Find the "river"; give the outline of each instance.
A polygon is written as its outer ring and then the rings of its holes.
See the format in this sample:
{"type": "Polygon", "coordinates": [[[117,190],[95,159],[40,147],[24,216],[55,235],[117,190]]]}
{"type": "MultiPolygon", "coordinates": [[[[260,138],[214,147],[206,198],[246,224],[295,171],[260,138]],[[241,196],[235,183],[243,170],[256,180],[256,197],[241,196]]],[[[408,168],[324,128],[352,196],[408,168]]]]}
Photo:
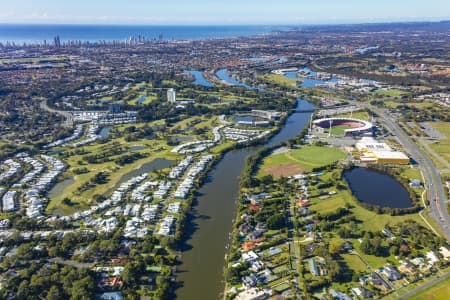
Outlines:
{"type": "MultiPolygon", "coordinates": [[[[227,251],[226,246],[229,242],[237,207],[236,201],[239,189],[239,176],[243,169],[246,157],[253,154],[263,147],[275,145],[293,138],[301,132],[309,120],[312,113],[293,113],[287,120],[284,128],[263,146],[247,148],[228,152],[223,158],[208,174],[204,184],[197,193],[189,219],[186,241],[182,248],[182,263],[178,269],[177,279],[183,284],[176,292],[177,299],[187,300],[208,299],[217,299],[224,289],[223,272],[225,262],[224,258],[227,251]]],[[[306,101],[300,99],[297,104],[297,109],[308,109],[315,107],[306,101]]]]}

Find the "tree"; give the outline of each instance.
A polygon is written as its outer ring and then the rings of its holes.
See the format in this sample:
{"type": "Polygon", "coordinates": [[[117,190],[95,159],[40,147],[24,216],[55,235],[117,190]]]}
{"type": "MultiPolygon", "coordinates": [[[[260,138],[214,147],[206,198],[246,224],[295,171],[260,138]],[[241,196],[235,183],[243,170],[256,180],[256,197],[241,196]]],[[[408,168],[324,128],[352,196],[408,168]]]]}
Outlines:
{"type": "Polygon", "coordinates": [[[274,215],[269,217],[267,220],[266,224],[269,229],[280,229],[285,226],[286,220],[284,215],[280,214],[276,214],[274,215]]]}
{"type": "Polygon", "coordinates": [[[57,286],[53,285],[52,285],[47,294],[45,299],[49,300],[60,299],[62,298],[62,295],[59,288],[57,286]]]}
{"type": "Polygon", "coordinates": [[[32,298],[31,290],[29,288],[29,283],[27,280],[23,280],[19,285],[16,296],[17,296],[17,299],[28,299],[32,298]]]}
{"type": "Polygon", "coordinates": [[[335,242],[331,244],[330,245],[330,253],[333,255],[338,255],[342,250],[342,246],[339,244],[335,242]]]}
{"type": "Polygon", "coordinates": [[[89,276],[84,277],[84,278],[74,281],[72,287],[70,300],[85,300],[92,299],[94,289],[95,285],[93,279],[89,276]]]}

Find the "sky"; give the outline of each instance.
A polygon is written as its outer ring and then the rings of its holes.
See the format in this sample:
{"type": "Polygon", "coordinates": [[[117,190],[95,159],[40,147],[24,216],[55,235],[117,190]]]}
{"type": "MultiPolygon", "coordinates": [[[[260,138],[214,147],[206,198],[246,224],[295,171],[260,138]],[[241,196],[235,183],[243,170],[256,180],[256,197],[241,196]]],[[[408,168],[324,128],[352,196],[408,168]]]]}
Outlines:
{"type": "Polygon", "coordinates": [[[151,25],[245,25],[261,24],[268,25],[333,24],[344,23],[385,22],[402,21],[427,21],[450,20],[450,0],[312,0],[308,1],[302,0],[12,0],[0,0],[0,23],[62,24],[128,24],[151,25]]]}

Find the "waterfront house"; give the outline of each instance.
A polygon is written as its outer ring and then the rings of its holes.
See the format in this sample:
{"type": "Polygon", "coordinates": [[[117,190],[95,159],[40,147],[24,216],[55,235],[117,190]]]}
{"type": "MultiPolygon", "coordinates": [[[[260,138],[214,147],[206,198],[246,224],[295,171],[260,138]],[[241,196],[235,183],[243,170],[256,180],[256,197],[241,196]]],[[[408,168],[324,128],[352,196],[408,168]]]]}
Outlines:
{"type": "Polygon", "coordinates": [[[252,287],[256,286],[257,282],[257,278],[254,274],[250,274],[250,275],[243,277],[242,280],[243,286],[248,289],[252,287]]]}

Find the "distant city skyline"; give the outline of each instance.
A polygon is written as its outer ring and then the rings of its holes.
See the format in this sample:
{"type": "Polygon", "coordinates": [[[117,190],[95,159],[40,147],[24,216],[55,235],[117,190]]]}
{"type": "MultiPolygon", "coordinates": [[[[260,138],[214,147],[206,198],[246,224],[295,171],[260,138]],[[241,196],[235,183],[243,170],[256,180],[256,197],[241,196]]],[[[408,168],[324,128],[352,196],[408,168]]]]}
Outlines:
{"type": "Polygon", "coordinates": [[[168,0],[164,1],[140,0],[121,1],[117,0],[79,0],[75,1],[63,0],[17,0],[13,1],[1,0],[0,23],[49,24],[81,24],[154,25],[270,25],[329,24],[378,22],[415,21],[433,21],[450,19],[450,0],[430,0],[426,1],[410,0],[379,0],[370,2],[361,0],[316,0],[312,1],[294,0],[229,0],[225,1],[203,0],[168,0]]]}

